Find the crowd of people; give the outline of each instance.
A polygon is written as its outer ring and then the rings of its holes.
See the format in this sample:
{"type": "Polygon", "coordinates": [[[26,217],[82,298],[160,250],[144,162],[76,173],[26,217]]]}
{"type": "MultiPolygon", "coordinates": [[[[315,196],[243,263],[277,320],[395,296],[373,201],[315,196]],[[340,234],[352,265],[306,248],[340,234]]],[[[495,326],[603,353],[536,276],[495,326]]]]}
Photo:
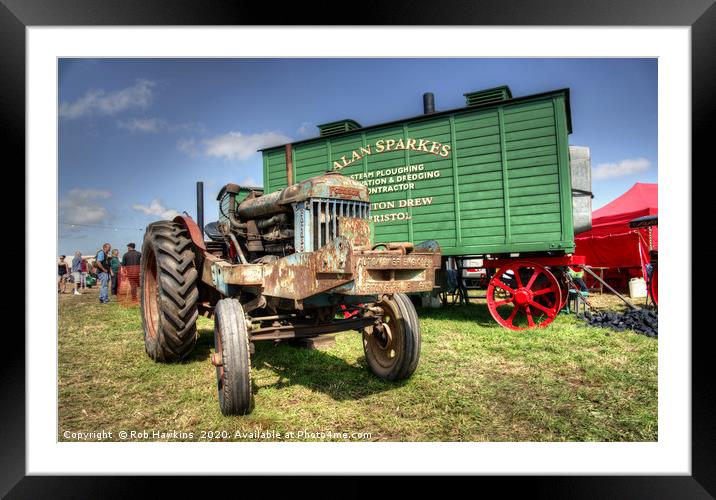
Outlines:
{"type": "MultiPolygon", "coordinates": [[[[73,287],[72,294],[79,295],[88,288],[90,280],[98,280],[100,288],[99,301],[104,304],[109,303],[110,294],[117,295],[118,291],[119,277],[123,268],[138,270],[141,259],[141,253],[137,251],[135,243],[127,243],[127,250],[120,260],[118,249],[112,249],[111,243],[105,243],[92,260],[83,257],[80,251],[75,252],[73,259],[70,263],[65,255],[60,256],[58,262],[58,275],[57,279],[58,293],[68,293],[67,286],[71,280],[73,287]]],[[[132,299],[136,298],[137,279],[130,279],[132,299]]]]}

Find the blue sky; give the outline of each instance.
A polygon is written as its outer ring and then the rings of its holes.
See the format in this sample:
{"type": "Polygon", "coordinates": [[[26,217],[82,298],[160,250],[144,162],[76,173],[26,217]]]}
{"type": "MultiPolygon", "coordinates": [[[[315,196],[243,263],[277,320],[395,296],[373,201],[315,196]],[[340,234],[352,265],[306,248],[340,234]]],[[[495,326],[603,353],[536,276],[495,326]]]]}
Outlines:
{"type": "Polygon", "coordinates": [[[262,185],[261,155],[256,149],[317,135],[316,125],[348,117],[366,126],[421,114],[423,92],[434,92],[437,111],[464,106],[463,93],[507,84],[515,97],[567,87],[571,89],[573,131],[569,143],[591,147],[595,210],[627,190],[634,182],[657,182],[657,63],[655,59],[128,59],[62,59],[59,64],[59,252],[68,255],[77,250],[92,254],[105,240],[124,251],[126,242],[133,241],[140,247],[146,224],[184,210],[195,216],[195,181],[205,181],[206,221],[217,219],[215,196],[226,182],[262,185]]]}

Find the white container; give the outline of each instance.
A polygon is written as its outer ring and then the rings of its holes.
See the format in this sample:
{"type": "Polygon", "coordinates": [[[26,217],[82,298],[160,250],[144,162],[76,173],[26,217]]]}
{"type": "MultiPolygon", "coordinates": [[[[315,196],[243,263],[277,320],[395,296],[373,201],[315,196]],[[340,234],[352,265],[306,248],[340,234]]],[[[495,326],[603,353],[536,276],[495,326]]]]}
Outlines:
{"type": "Polygon", "coordinates": [[[647,295],[646,281],[642,278],[632,278],[629,282],[629,289],[630,297],[633,299],[646,297],[647,295]]]}

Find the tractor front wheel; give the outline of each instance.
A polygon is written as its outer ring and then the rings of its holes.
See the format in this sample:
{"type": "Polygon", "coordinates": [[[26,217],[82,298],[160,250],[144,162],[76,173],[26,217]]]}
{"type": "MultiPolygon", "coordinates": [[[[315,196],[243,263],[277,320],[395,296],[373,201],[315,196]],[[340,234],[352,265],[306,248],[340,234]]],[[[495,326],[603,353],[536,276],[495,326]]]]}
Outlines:
{"type": "Polygon", "coordinates": [[[162,221],[148,225],[142,249],[140,281],[140,305],[146,352],[154,361],[168,362],[179,361],[189,354],[195,345],[197,337],[196,322],[198,315],[197,305],[198,297],[197,282],[198,274],[195,268],[192,243],[185,228],[180,224],[169,221],[162,221]]]}
{"type": "Polygon", "coordinates": [[[214,332],[215,344],[215,352],[212,356],[212,363],[216,366],[217,386],[221,412],[225,415],[241,415],[248,414],[251,410],[252,393],[251,382],[250,352],[248,330],[243,308],[237,299],[226,298],[219,301],[215,308],[214,332]]]}
{"type": "Polygon", "coordinates": [[[366,328],[363,332],[363,343],[366,360],[370,369],[376,376],[389,380],[399,380],[409,378],[416,369],[420,354],[421,341],[419,323],[416,311],[408,296],[401,293],[397,293],[391,296],[385,296],[375,305],[383,310],[382,321],[374,326],[366,328]]]}

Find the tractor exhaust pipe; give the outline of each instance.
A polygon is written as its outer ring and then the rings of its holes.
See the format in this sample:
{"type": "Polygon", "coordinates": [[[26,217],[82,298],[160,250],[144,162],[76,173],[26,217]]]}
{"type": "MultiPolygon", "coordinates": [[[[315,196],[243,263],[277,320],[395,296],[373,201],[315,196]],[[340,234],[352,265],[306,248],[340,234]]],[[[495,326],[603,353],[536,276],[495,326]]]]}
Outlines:
{"type": "Polygon", "coordinates": [[[201,231],[202,237],[203,239],[204,233],[204,195],[203,182],[199,180],[196,184],[197,210],[197,223],[201,231]]]}
{"type": "Polygon", "coordinates": [[[434,93],[428,92],[423,94],[423,98],[424,114],[431,114],[435,112],[435,108],[434,93]]]}

